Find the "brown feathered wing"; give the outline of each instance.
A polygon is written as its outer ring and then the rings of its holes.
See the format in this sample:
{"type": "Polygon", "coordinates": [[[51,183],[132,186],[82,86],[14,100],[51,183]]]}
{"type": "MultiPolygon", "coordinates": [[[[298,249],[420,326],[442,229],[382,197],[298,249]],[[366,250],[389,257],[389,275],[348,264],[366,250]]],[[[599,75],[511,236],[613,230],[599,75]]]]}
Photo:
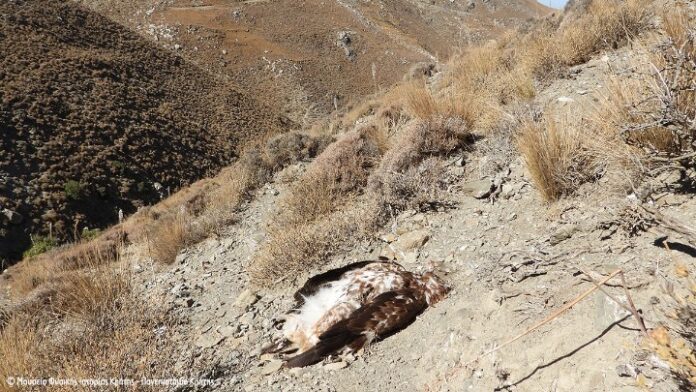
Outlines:
{"type": "Polygon", "coordinates": [[[337,323],[321,335],[317,344],[309,350],[290,359],[286,362],[285,367],[301,367],[310,365],[320,362],[324,357],[339,352],[342,348],[347,347],[354,352],[376,339],[382,339],[408,326],[427,306],[424,296],[411,290],[389,291],[378,296],[371,302],[354,311],[349,317],[337,323]]]}

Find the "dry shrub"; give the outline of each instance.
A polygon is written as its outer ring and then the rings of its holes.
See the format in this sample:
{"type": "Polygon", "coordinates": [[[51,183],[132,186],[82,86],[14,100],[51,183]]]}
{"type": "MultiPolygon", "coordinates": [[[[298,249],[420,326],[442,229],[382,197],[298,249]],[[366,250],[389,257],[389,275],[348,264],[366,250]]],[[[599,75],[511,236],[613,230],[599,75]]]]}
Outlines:
{"type": "Polygon", "coordinates": [[[687,12],[681,9],[667,12],[663,17],[667,40],[659,45],[657,53],[650,56],[652,64],[641,67],[642,73],[626,78],[613,78],[609,80],[607,94],[594,110],[592,123],[595,133],[588,143],[593,159],[606,167],[625,171],[624,176],[635,182],[654,177],[662,171],[672,170],[680,164],[686,169],[694,165],[687,157],[696,150],[696,70],[696,50],[694,46],[696,34],[687,12]]]}
{"type": "Polygon", "coordinates": [[[564,65],[576,65],[590,60],[590,56],[602,50],[611,48],[615,49],[627,41],[633,39],[649,26],[650,16],[650,2],[646,0],[593,0],[586,12],[559,32],[559,48],[564,65]]]}
{"type": "Polygon", "coordinates": [[[93,269],[108,265],[118,260],[119,254],[125,242],[125,234],[120,227],[114,227],[92,241],[82,242],[62,247],[36,257],[24,260],[6,270],[3,278],[10,288],[10,293],[17,298],[22,298],[47,282],[55,280],[56,276],[68,275],[73,271],[89,268],[93,269]]]}
{"type": "Polygon", "coordinates": [[[470,89],[452,87],[436,96],[432,94],[425,85],[413,83],[401,88],[404,97],[406,110],[414,118],[425,121],[436,121],[441,118],[455,118],[465,123],[468,130],[478,126],[484,130],[489,127],[491,116],[497,115],[495,108],[486,98],[486,93],[480,91],[475,94],[470,89]]]}
{"type": "MultiPolygon", "coordinates": [[[[164,310],[150,306],[133,289],[130,276],[126,272],[129,268],[119,263],[118,256],[114,257],[110,252],[94,253],[86,250],[81,243],[74,252],[63,251],[43,257],[24,261],[13,267],[3,277],[14,300],[0,323],[0,390],[12,390],[6,383],[6,377],[82,379],[125,377],[133,378],[165,376],[161,373],[172,368],[168,363],[174,355],[163,343],[165,336],[157,337],[156,328],[169,324],[164,310]],[[37,273],[38,265],[43,272],[37,273]]],[[[57,391],[92,391],[94,386],[51,386],[57,391]]]]}
{"type": "MultiPolygon", "coordinates": [[[[75,309],[81,312],[88,311],[89,318],[73,318],[71,314],[54,315],[49,309],[36,309],[14,312],[0,331],[0,355],[3,359],[0,363],[0,390],[16,390],[5,383],[7,377],[76,379],[113,378],[125,377],[134,379],[170,376],[167,372],[172,366],[168,363],[175,355],[163,342],[165,338],[156,336],[156,329],[168,323],[163,311],[153,310],[128,291],[122,291],[116,297],[117,307],[110,303],[90,303],[86,309],[75,309]]],[[[95,386],[51,386],[52,391],[94,391],[95,386]]],[[[110,277],[103,277],[100,281],[107,281],[110,277]]],[[[110,295],[108,300],[115,300],[110,295]]]]}
{"type": "Polygon", "coordinates": [[[190,220],[193,218],[184,211],[180,212],[166,217],[159,220],[154,224],[152,230],[148,236],[148,246],[151,257],[156,261],[167,264],[173,263],[180,251],[195,240],[190,236],[191,232],[190,220]]]}
{"type": "Polygon", "coordinates": [[[367,237],[378,224],[381,218],[380,213],[373,201],[364,197],[351,203],[347,204],[340,210],[318,217],[314,221],[301,223],[294,225],[270,228],[268,232],[268,239],[255,256],[254,261],[248,270],[253,281],[258,284],[269,287],[287,279],[291,282],[294,278],[298,277],[324,265],[329,259],[339,251],[346,250],[354,244],[367,237]]]}
{"type": "Polygon", "coordinates": [[[2,279],[6,280],[11,292],[14,296],[21,297],[31,292],[36,288],[55,276],[60,267],[56,265],[53,259],[49,258],[47,254],[43,256],[25,260],[5,270],[2,279]]]}
{"type": "Polygon", "coordinates": [[[348,133],[331,145],[311,163],[307,170],[281,201],[279,212],[273,219],[267,231],[267,239],[255,256],[249,271],[256,283],[269,285],[283,277],[294,277],[314,266],[321,265],[329,255],[358,240],[365,227],[371,226],[370,222],[374,215],[363,215],[366,203],[357,201],[366,185],[370,174],[388,146],[384,129],[375,125],[369,125],[348,133]]]}
{"type": "Polygon", "coordinates": [[[264,159],[267,165],[272,171],[276,171],[294,163],[315,157],[329,145],[333,142],[333,138],[327,135],[311,135],[294,131],[272,137],[266,144],[264,151],[264,159]]]}
{"type": "Polygon", "coordinates": [[[348,133],[329,147],[313,161],[305,173],[292,188],[288,196],[281,201],[282,209],[278,224],[283,225],[293,225],[299,222],[309,222],[320,216],[333,212],[353,195],[358,194],[367,182],[368,176],[386,148],[386,138],[382,129],[374,125],[370,125],[348,133]]]}
{"type": "Polygon", "coordinates": [[[441,113],[446,116],[458,116],[464,119],[470,128],[478,131],[483,134],[489,134],[497,128],[502,118],[503,111],[502,107],[519,101],[533,98],[536,94],[536,88],[534,83],[533,74],[520,60],[514,49],[515,45],[508,43],[513,48],[505,48],[505,44],[490,42],[481,46],[475,46],[470,48],[453,58],[447,71],[442,79],[445,95],[456,99],[457,106],[452,110],[441,113]]]}
{"type": "Polygon", "coordinates": [[[525,38],[520,45],[519,53],[520,59],[520,66],[532,74],[536,79],[546,83],[560,76],[566,63],[565,59],[559,48],[560,44],[557,37],[553,33],[546,31],[535,31],[525,38]]]}
{"type": "Polygon", "coordinates": [[[125,293],[130,292],[130,283],[122,273],[116,272],[110,266],[97,269],[90,269],[62,274],[61,281],[55,281],[55,287],[50,288],[55,293],[50,302],[50,310],[59,315],[68,315],[77,319],[86,319],[95,322],[101,317],[117,311],[122,304],[121,300],[125,293]]]}
{"type": "Polygon", "coordinates": [[[326,262],[331,255],[363,238],[380,225],[389,214],[410,206],[416,206],[432,201],[442,168],[440,161],[434,158],[461,148],[469,142],[470,134],[464,120],[456,118],[434,118],[428,121],[421,121],[393,136],[392,144],[387,142],[386,128],[374,125],[350,132],[328,148],[314,161],[281,203],[280,213],[273,218],[266,241],[257,253],[249,270],[255,282],[262,285],[270,285],[282,278],[294,278],[305,272],[326,262]]]}
{"type": "Polygon", "coordinates": [[[392,212],[400,211],[412,206],[417,206],[432,200],[436,182],[441,176],[442,170],[437,161],[428,158],[446,155],[464,147],[471,142],[471,135],[467,124],[459,118],[455,117],[445,118],[441,117],[426,121],[419,121],[412,124],[396,136],[397,140],[392,147],[385,155],[370,181],[369,190],[374,199],[378,201],[383,208],[392,212]]]}
{"type": "Polygon", "coordinates": [[[562,75],[567,67],[583,63],[602,50],[616,48],[628,41],[635,39],[637,35],[649,27],[651,13],[648,0],[593,0],[582,13],[571,13],[559,28],[552,19],[539,24],[537,28],[527,33],[517,44],[512,46],[521,67],[544,84],[562,75]]]}
{"type": "Polygon", "coordinates": [[[575,191],[580,184],[587,179],[587,163],[581,142],[580,132],[566,123],[559,123],[547,117],[542,123],[529,122],[523,124],[517,137],[518,147],[525,160],[531,179],[545,200],[552,201],[575,191]]]}
{"type": "Polygon", "coordinates": [[[676,264],[677,278],[670,277],[671,281],[666,287],[668,295],[663,297],[666,308],[662,309],[665,317],[663,325],[651,331],[651,339],[647,341],[648,349],[655,352],[659,357],[669,365],[673,376],[681,391],[691,391],[696,390],[696,331],[693,327],[696,323],[696,283],[690,275],[688,267],[683,264],[676,264]]]}
{"type": "Polygon", "coordinates": [[[185,191],[186,196],[175,194],[147,211],[147,217],[141,224],[144,228],[134,241],[146,242],[149,253],[154,260],[164,263],[173,263],[182,249],[195,244],[213,234],[219,234],[222,229],[234,221],[236,211],[244,202],[252,197],[252,192],[264,184],[273,174],[287,166],[302,160],[310,159],[323,150],[334,139],[325,135],[309,135],[296,132],[289,132],[249,144],[244,150],[239,160],[229,167],[222,170],[215,178],[197,186],[195,191],[190,189],[185,191]]]}

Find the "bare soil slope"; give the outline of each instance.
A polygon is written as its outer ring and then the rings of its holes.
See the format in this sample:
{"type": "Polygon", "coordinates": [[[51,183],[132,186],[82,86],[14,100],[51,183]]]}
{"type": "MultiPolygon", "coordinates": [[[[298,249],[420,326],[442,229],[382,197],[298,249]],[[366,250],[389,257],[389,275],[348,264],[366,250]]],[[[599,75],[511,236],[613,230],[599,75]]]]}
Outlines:
{"type": "Polygon", "coordinates": [[[469,42],[492,37],[531,18],[547,14],[550,10],[531,0],[460,1],[384,0],[367,2],[354,0],[250,1],[211,0],[207,1],[177,0],[156,3],[134,0],[124,2],[83,0],[84,3],[110,17],[128,24],[167,47],[174,48],[201,66],[229,76],[269,103],[296,117],[324,114],[351,101],[380,90],[401,79],[406,72],[423,62],[433,64],[445,59],[460,46],[469,42]]]}
{"type": "Polygon", "coordinates": [[[264,133],[284,128],[283,121],[266,107],[240,93],[232,86],[187,63],[184,59],[159,48],[124,27],[70,1],[32,0],[28,1],[6,1],[0,4],[0,194],[0,259],[15,259],[29,244],[29,234],[49,234],[64,239],[85,227],[99,227],[115,222],[119,208],[128,213],[140,206],[158,200],[161,194],[213,173],[231,161],[240,142],[264,133]]]}

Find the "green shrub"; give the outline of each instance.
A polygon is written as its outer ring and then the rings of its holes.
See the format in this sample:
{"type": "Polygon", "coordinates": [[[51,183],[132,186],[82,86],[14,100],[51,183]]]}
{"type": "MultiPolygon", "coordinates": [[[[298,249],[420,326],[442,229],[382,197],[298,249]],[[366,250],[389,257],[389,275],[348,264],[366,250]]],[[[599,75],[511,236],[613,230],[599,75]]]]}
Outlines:
{"type": "Polygon", "coordinates": [[[91,230],[86,227],[82,229],[81,235],[81,239],[85,240],[86,241],[90,241],[94,239],[100,235],[102,231],[97,228],[91,230]]]}
{"type": "Polygon", "coordinates": [[[56,247],[57,246],[57,242],[54,238],[39,236],[32,238],[32,246],[22,254],[24,258],[28,258],[36,256],[44,253],[56,247]]]}
{"type": "Polygon", "coordinates": [[[70,199],[74,200],[78,200],[82,198],[83,185],[79,182],[74,180],[68,180],[64,185],[64,192],[66,196],[70,199]]]}

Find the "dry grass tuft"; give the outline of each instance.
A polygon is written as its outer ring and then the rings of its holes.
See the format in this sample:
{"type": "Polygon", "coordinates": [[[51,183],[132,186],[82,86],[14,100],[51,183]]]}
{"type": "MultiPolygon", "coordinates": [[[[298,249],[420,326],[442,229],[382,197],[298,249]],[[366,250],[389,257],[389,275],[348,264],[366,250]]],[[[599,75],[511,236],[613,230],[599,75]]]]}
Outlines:
{"type": "Polygon", "coordinates": [[[295,276],[314,265],[320,264],[323,258],[342,248],[346,237],[353,235],[356,240],[367,217],[351,212],[351,206],[361,204],[354,202],[361,194],[371,172],[387,148],[386,136],[380,127],[370,125],[348,133],[331,145],[313,161],[301,178],[293,185],[290,191],[282,201],[280,211],[273,221],[273,225],[268,228],[267,240],[258,252],[250,271],[253,278],[258,282],[269,284],[284,276],[295,276]]]}
{"type": "Polygon", "coordinates": [[[350,199],[351,195],[357,195],[367,182],[368,177],[373,168],[377,163],[386,148],[386,137],[381,128],[371,125],[348,133],[329,147],[311,163],[306,172],[292,188],[288,196],[281,202],[283,211],[278,219],[280,225],[294,225],[301,223],[310,222],[316,218],[335,211],[339,206],[350,199]]]}
{"type": "Polygon", "coordinates": [[[605,49],[615,49],[627,41],[635,39],[638,34],[648,28],[650,20],[650,2],[646,0],[593,0],[584,14],[561,30],[559,38],[559,50],[564,64],[569,66],[579,64],[588,61],[593,54],[605,49]]]}
{"type": "Polygon", "coordinates": [[[268,232],[268,239],[256,255],[253,262],[248,271],[254,282],[261,285],[270,286],[286,280],[291,281],[295,278],[301,276],[326,263],[331,256],[342,250],[346,250],[355,243],[368,236],[381,217],[373,204],[369,199],[361,198],[345,205],[342,209],[319,217],[310,222],[305,222],[294,225],[270,228],[268,232]]]}
{"type": "Polygon", "coordinates": [[[265,242],[255,256],[250,272],[255,282],[262,285],[271,285],[285,278],[292,279],[326,262],[330,256],[365,237],[381,224],[389,214],[410,206],[418,206],[432,201],[442,170],[441,162],[436,158],[461,148],[469,142],[470,134],[465,122],[459,118],[435,118],[428,121],[420,121],[396,134],[388,141],[389,126],[383,125],[371,125],[349,133],[328,148],[315,160],[282,201],[279,214],[274,217],[265,242]]]}
{"type": "Polygon", "coordinates": [[[523,124],[517,137],[517,142],[521,153],[524,158],[532,180],[544,199],[548,201],[553,201],[564,195],[572,193],[587,177],[584,173],[586,167],[580,133],[566,124],[557,122],[547,117],[542,123],[529,122],[523,124]]]}
{"type": "Polygon", "coordinates": [[[180,211],[172,216],[168,216],[157,221],[152,230],[149,241],[149,250],[153,259],[156,261],[167,264],[173,263],[180,251],[188,245],[192,244],[194,240],[191,236],[192,231],[190,222],[191,216],[184,211],[180,211]]]}
{"type": "Polygon", "coordinates": [[[553,20],[540,24],[521,39],[517,45],[511,45],[520,67],[544,84],[562,75],[566,68],[586,62],[594,55],[606,49],[615,49],[624,44],[635,39],[639,34],[650,27],[651,10],[649,0],[593,0],[581,14],[573,14],[558,27],[553,20]]]}
{"type": "MultiPolygon", "coordinates": [[[[133,378],[164,376],[163,372],[171,368],[172,353],[164,342],[166,335],[158,336],[155,329],[170,323],[162,310],[157,310],[142,300],[141,295],[134,292],[130,277],[118,258],[111,252],[100,253],[90,251],[86,244],[78,244],[74,250],[68,248],[25,261],[13,267],[3,277],[16,304],[5,310],[0,325],[0,390],[12,390],[6,383],[6,376],[33,378],[51,377],[67,379],[108,378],[123,376],[133,378]]],[[[94,386],[69,385],[50,387],[59,391],[92,391],[94,386]]]]}
{"type": "Polygon", "coordinates": [[[386,153],[374,175],[370,179],[370,192],[374,199],[380,203],[383,209],[388,209],[391,213],[400,211],[412,206],[417,206],[434,200],[433,196],[436,191],[436,184],[442,173],[442,169],[435,159],[429,159],[450,154],[455,151],[463,148],[471,142],[472,136],[466,122],[456,117],[445,118],[441,117],[425,121],[419,121],[402,130],[392,148],[386,153]]]}

